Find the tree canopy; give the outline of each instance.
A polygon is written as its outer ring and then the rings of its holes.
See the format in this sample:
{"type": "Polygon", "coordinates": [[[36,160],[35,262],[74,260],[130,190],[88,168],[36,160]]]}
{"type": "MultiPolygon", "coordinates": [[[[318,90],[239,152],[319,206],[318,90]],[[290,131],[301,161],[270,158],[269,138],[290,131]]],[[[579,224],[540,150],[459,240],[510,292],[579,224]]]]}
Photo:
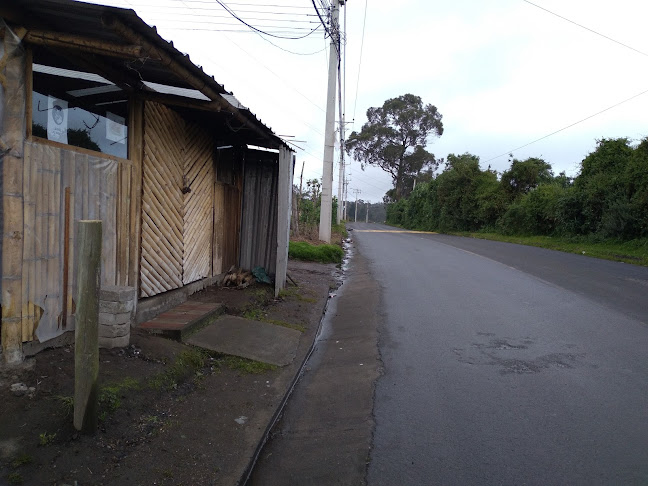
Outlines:
{"type": "MultiPolygon", "coordinates": [[[[429,135],[441,136],[443,132],[442,116],[434,105],[429,104],[425,105],[420,97],[410,94],[406,94],[399,97],[386,100],[382,107],[372,107],[367,110],[367,120],[360,132],[352,132],[346,143],[346,152],[362,163],[363,170],[366,164],[377,166],[390,174],[394,184],[393,199],[400,200],[405,192],[405,184],[409,181],[413,181],[420,172],[426,169],[434,169],[439,165],[434,155],[426,150],[429,135]]],[[[407,187],[408,192],[413,188],[407,187]]]]}
{"type": "Polygon", "coordinates": [[[514,159],[498,181],[495,170],[481,170],[478,157],[470,154],[448,155],[445,170],[429,182],[418,184],[409,196],[387,205],[387,222],[407,228],[448,231],[496,231],[506,234],[576,236],[587,236],[628,240],[648,237],[648,137],[635,146],[626,138],[598,140],[596,149],[582,160],[579,174],[573,180],[564,173],[554,176],[551,164],[539,158],[514,159]]]}

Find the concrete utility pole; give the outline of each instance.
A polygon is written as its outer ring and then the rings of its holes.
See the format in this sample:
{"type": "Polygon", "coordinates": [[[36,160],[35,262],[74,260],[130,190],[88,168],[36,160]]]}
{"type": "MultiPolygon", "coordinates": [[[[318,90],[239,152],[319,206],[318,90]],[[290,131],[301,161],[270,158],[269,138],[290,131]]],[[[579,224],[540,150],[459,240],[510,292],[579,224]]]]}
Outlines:
{"type": "Polygon", "coordinates": [[[330,35],[331,39],[330,46],[328,80],[328,91],[326,113],[325,138],[320,215],[319,239],[327,243],[331,242],[332,198],[333,166],[335,135],[335,109],[337,73],[339,62],[340,40],[339,11],[340,0],[333,0],[331,10],[330,35]]]}
{"type": "Polygon", "coordinates": [[[369,203],[367,200],[366,205],[366,223],[368,223],[369,219],[369,203]]]}
{"type": "Polygon", "coordinates": [[[357,189],[352,189],[352,192],[354,192],[356,197],[355,199],[354,216],[354,222],[357,222],[358,205],[357,200],[358,202],[358,194],[361,193],[361,190],[357,189]]]}
{"type": "MultiPolygon", "coordinates": [[[[343,83],[342,70],[339,68],[338,73],[339,109],[340,125],[340,156],[338,182],[338,196],[337,219],[337,223],[340,224],[340,222],[343,217],[344,193],[345,158],[345,141],[346,137],[345,122],[345,108],[344,104],[345,88],[343,90],[343,83]]],[[[346,9],[344,15],[344,34],[346,37],[346,9]]],[[[342,44],[340,41],[340,55],[342,58],[342,44]]],[[[346,74],[346,66],[344,62],[344,71],[346,74]]],[[[347,60],[344,55],[344,61],[347,60]]]]}
{"type": "Polygon", "coordinates": [[[348,186],[350,182],[350,180],[346,177],[346,173],[345,172],[344,189],[344,220],[347,220],[348,204],[348,186]]]}

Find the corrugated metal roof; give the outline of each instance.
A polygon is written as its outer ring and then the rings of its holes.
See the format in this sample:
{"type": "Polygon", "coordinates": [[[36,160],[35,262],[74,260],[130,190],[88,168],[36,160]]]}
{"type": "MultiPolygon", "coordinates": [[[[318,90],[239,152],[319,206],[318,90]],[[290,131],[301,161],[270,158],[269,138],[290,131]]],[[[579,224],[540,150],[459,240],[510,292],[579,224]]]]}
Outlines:
{"type": "MultiPolygon", "coordinates": [[[[68,0],[10,0],[0,5],[0,15],[9,21],[23,26],[31,30],[45,30],[73,34],[107,42],[128,45],[128,42],[109,26],[109,19],[116,18],[134,32],[162,51],[208,88],[219,95],[262,133],[272,141],[271,145],[289,147],[282,139],[278,137],[249,110],[211,76],[205,73],[202,68],[192,63],[189,56],[182,53],[158,34],[156,29],[146,24],[133,10],[68,0]]],[[[172,71],[160,60],[145,58],[127,61],[109,56],[93,55],[104,63],[112,70],[134,80],[136,85],[144,81],[144,85],[157,91],[168,95],[200,100],[209,100],[209,98],[172,71]]],[[[250,130],[237,136],[247,138],[242,142],[264,146],[268,145],[268,140],[250,130]]],[[[60,55],[65,58],[67,52],[62,48],[60,55]]],[[[119,84],[116,79],[108,80],[119,84]]]]}

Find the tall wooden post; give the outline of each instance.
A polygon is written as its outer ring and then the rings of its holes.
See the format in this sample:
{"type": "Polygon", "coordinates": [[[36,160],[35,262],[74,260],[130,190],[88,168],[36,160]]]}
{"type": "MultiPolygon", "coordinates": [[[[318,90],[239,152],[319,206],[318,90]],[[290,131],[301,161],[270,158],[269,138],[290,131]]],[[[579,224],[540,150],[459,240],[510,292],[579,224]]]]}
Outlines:
{"type": "Polygon", "coordinates": [[[277,230],[277,250],[275,280],[275,297],[279,295],[280,290],[285,287],[289,246],[289,241],[292,185],[294,164],[292,155],[290,151],[284,147],[280,147],[278,161],[279,165],[278,178],[278,207],[277,230]]]}
{"type": "Polygon", "coordinates": [[[99,298],[101,275],[101,259],[102,225],[101,221],[78,221],[76,232],[76,242],[78,250],[77,267],[77,302],[75,322],[75,384],[74,407],[74,427],[85,433],[96,433],[98,417],[98,392],[97,385],[99,362],[98,333],[99,298]]]}
{"type": "Polygon", "coordinates": [[[2,199],[0,224],[1,252],[0,260],[2,313],[1,338],[4,362],[11,365],[20,364],[24,359],[22,347],[22,305],[23,225],[23,183],[26,89],[25,75],[26,57],[19,40],[9,29],[5,29],[4,38],[0,38],[0,56],[3,60],[0,72],[4,76],[0,85],[0,101],[3,105],[0,109],[0,172],[0,195],[2,199]]]}

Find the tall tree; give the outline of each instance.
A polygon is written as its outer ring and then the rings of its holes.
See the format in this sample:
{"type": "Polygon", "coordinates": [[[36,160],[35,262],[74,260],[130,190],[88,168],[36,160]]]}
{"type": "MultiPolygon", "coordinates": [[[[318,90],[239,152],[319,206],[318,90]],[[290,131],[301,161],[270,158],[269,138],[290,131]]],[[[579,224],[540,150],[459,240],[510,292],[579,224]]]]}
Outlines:
{"type": "Polygon", "coordinates": [[[541,183],[551,182],[554,175],[550,164],[539,158],[532,157],[522,161],[513,158],[510,168],[502,174],[501,183],[504,188],[514,200],[536,188],[541,183]]]}
{"type": "Polygon", "coordinates": [[[346,151],[362,164],[363,170],[366,164],[378,166],[392,176],[394,185],[393,198],[398,201],[403,195],[406,182],[410,181],[425,169],[434,169],[439,165],[434,155],[426,150],[429,135],[441,136],[443,132],[442,116],[434,105],[424,105],[420,97],[410,94],[406,94],[400,97],[386,100],[382,107],[371,108],[367,109],[367,120],[359,134],[354,131],[346,141],[346,151]]]}

